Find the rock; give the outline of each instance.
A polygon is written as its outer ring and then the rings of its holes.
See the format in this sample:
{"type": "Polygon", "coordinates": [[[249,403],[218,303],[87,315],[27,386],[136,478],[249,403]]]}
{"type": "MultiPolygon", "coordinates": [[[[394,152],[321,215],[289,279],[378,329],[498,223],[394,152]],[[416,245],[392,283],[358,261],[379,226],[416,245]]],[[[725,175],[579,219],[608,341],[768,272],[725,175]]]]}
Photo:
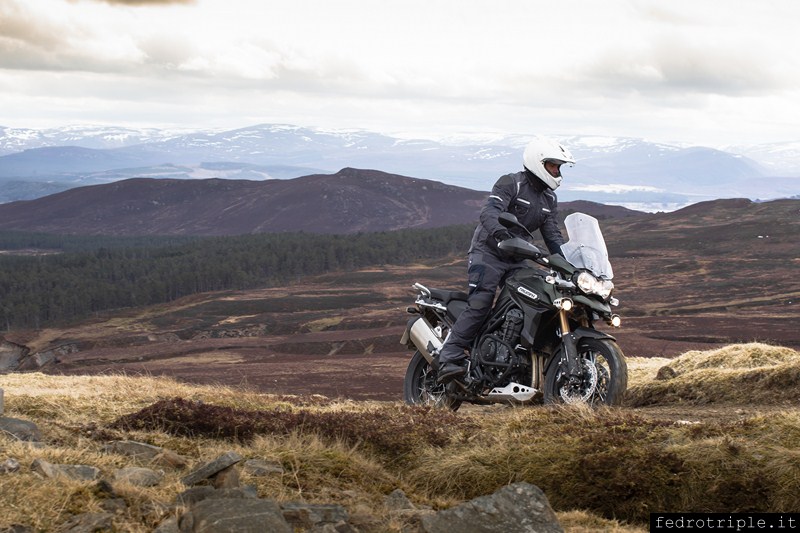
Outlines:
{"type": "Polygon", "coordinates": [[[35,531],[32,527],[19,524],[12,524],[6,528],[0,529],[0,533],[35,533],[35,531]]]}
{"type": "Polygon", "coordinates": [[[104,500],[100,503],[100,507],[105,511],[114,514],[121,514],[125,512],[128,507],[127,503],[124,498],[112,498],[104,500]]]}
{"type": "Polygon", "coordinates": [[[209,499],[200,502],[191,507],[179,520],[179,530],[183,533],[293,533],[293,529],[284,518],[279,505],[274,500],[254,499],[209,499]]]}
{"type": "Polygon", "coordinates": [[[328,524],[334,524],[348,521],[348,514],[343,506],[336,504],[311,504],[291,502],[282,505],[284,517],[290,524],[308,529],[319,525],[328,524]]]}
{"type": "Polygon", "coordinates": [[[196,486],[186,490],[176,496],[176,504],[181,505],[190,506],[200,501],[208,499],[256,499],[258,495],[255,487],[249,486],[227,489],[216,489],[210,486],[196,486]]]}
{"type": "Polygon", "coordinates": [[[231,451],[226,453],[212,461],[204,464],[191,472],[180,481],[185,485],[191,486],[196,484],[213,476],[219,472],[241,461],[242,457],[237,453],[231,451]]]}
{"type": "Polygon", "coordinates": [[[113,531],[113,515],[110,513],[84,513],[75,516],[58,528],[58,533],[89,533],[113,531]]]}
{"type": "Polygon", "coordinates": [[[384,503],[385,507],[391,511],[414,510],[416,508],[401,489],[396,489],[386,497],[384,503]]]}
{"type": "Polygon", "coordinates": [[[178,469],[182,469],[188,466],[189,462],[188,458],[169,450],[165,449],[160,453],[151,459],[151,464],[168,468],[178,469]]]}
{"type": "Polygon", "coordinates": [[[133,457],[141,460],[148,461],[152,460],[160,454],[164,452],[164,448],[140,442],[127,441],[112,441],[103,448],[108,453],[116,453],[133,457]]]}
{"type": "Polygon", "coordinates": [[[210,486],[195,486],[197,487],[192,487],[178,494],[175,500],[178,505],[192,506],[194,504],[207,499],[212,498],[216,491],[217,490],[210,486]]]}
{"type": "Polygon", "coordinates": [[[0,464],[0,474],[6,474],[15,472],[19,471],[20,467],[20,463],[16,459],[12,458],[8,458],[0,464]]]}
{"type": "Polygon", "coordinates": [[[270,462],[260,459],[248,459],[243,466],[244,472],[255,477],[262,477],[274,474],[283,474],[284,470],[281,464],[277,462],[270,462]]]}
{"type": "Polygon", "coordinates": [[[132,485],[140,487],[150,487],[158,485],[163,478],[163,474],[146,468],[136,467],[128,467],[114,471],[114,480],[118,482],[126,482],[132,485]]]}
{"type": "Polygon", "coordinates": [[[522,533],[564,533],[544,493],[536,486],[523,482],[506,486],[489,496],[480,497],[434,514],[422,515],[421,522],[423,533],[451,533],[455,531],[462,533],[504,533],[511,531],[522,533]]]}
{"type": "Polygon", "coordinates": [[[152,533],[181,533],[178,525],[178,519],[175,517],[171,517],[162,521],[156,528],[152,533]]]}
{"type": "Polygon", "coordinates": [[[26,347],[6,340],[6,339],[0,337],[0,372],[10,370],[16,370],[23,359],[28,355],[30,350],[26,347]]]}
{"type": "Polygon", "coordinates": [[[1,387],[0,390],[0,417],[3,415],[4,411],[4,391],[1,387]]]}
{"type": "Polygon", "coordinates": [[[113,486],[110,482],[105,479],[99,479],[91,488],[93,494],[97,497],[102,499],[111,498],[117,498],[118,496],[113,486]]]}
{"type": "Polygon", "coordinates": [[[55,478],[61,476],[80,481],[89,481],[97,479],[100,474],[100,470],[95,467],[83,465],[68,465],[52,464],[42,459],[37,459],[32,462],[31,469],[35,472],[47,478],[55,478]]]}
{"type": "Polygon", "coordinates": [[[17,439],[22,441],[41,442],[41,434],[38,426],[34,423],[29,421],[7,417],[0,417],[0,433],[8,434],[17,439]]]}
{"type": "Polygon", "coordinates": [[[211,479],[213,487],[217,489],[225,489],[238,488],[240,484],[238,471],[234,465],[222,470],[210,478],[211,479]]]}
{"type": "Polygon", "coordinates": [[[675,378],[677,376],[677,372],[673,368],[669,366],[662,366],[658,371],[655,379],[660,381],[663,380],[667,380],[675,378]]]}
{"type": "Polygon", "coordinates": [[[56,355],[52,350],[44,352],[33,354],[26,357],[18,364],[16,370],[19,371],[29,371],[38,369],[56,360],[56,355]]]}

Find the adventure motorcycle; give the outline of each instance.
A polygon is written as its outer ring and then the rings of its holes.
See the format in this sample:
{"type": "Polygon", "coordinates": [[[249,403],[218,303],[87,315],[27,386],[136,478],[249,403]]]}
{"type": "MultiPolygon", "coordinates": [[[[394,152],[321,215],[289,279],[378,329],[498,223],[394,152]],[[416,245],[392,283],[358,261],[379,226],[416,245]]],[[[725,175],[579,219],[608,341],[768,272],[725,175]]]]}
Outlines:
{"type": "MultiPolygon", "coordinates": [[[[620,403],[627,386],[627,366],[624,355],[612,336],[593,328],[594,322],[601,319],[613,327],[619,327],[621,320],[610,308],[619,302],[611,296],[613,271],[608,258],[605,242],[596,219],[583,213],[573,213],[564,220],[570,240],[562,246],[563,257],[556,254],[547,257],[539,248],[522,238],[516,237],[499,243],[500,250],[521,260],[528,259],[544,267],[523,268],[514,272],[505,282],[491,312],[471,346],[467,374],[445,386],[437,383],[438,354],[455,320],[467,306],[467,293],[430,289],[418,283],[413,286],[418,292],[414,306],[406,310],[415,315],[409,322],[400,342],[414,351],[404,379],[404,400],[410,404],[426,404],[457,409],[464,401],[481,404],[502,402],[519,403],[578,403],[616,405],[620,403]]],[[[498,219],[506,228],[520,228],[533,237],[514,215],[504,212],[498,219]]]]}

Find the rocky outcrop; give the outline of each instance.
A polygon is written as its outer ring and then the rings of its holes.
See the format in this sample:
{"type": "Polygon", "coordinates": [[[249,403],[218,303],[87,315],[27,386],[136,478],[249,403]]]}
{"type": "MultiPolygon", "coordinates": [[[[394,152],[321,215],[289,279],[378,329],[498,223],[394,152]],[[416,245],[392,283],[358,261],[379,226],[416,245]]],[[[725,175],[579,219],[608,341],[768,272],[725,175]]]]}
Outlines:
{"type": "Polygon", "coordinates": [[[80,351],[78,345],[74,343],[69,343],[53,347],[43,351],[34,353],[26,346],[12,342],[0,336],[0,372],[7,371],[17,371],[36,370],[50,364],[58,361],[59,357],[80,351]]]}
{"type": "Polygon", "coordinates": [[[421,518],[421,531],[425,533],[451,533],[455,531],[462,533],[505,533],[511,531],[522,533],[564,533],[544,493],[536,486],[523,482],[506,486],[491,495],[477,498],[449,509],[426,515],[421,518]]]}
{"type": "MultiPolygon", "coordinates": [[[[280,464],[253,457],[240,465],[245,458],[230,450],[212,460],[201,463],[180,480],[188,489],[176,495],[172,504],[163,504],[169,515],[154,531],[161,533],[286,532],[302,531],[312,533],[358,533],[363,526],[372,531],[381,524],[380,519],[370,516],[351,516],[343,505],[300,502],[279,502],[269,498],[259,498],[256,487],[240,485],[239,468],[251,476],[282,475],[283,470],[280,464]]],[[[502,488],[492,495],[484,496],[438,512],[424,506],[416,506],[399,488],[386,496],[384,504],[388,514],[403,524],[403,533],[451,533],[455,531],[466,533],[518,532],[559,533],[563,531],[544,493],[536,486],[526,483],[517,483],[502,488]]],[[[91,489],[100,502],[99,507],[103,512],[85,513],[69,517],[58,531],[94,531],[111,529],[115,513],[123,512],[129,503],[117,493],[115,485],[126,484],[143,487],[152,487],[163,483],[164,472],[133,465],[117,469],[104,479],[101,470],[91,465],[54,464],[40,458],[34,460],[30,467],[33,472],[48,479],[66,478],[79,481],[96,481],[91,489]]],[[[129,456],[132,461],[153,463],[166,456],[183,457],[169,450],[136,441],[113,441],[105,446],[105,452],[129,456]]],[[[21,469],[19,461],[8,456],[0,464],[0,475],[16,475],[21,469]]]]}
{"type": "Polygon", "coordinates": [[[27,347],[12,342],[0,337],[0,372],[12,370],[16,370],[20,364],[28,355],[30,351],[27,347]]]}

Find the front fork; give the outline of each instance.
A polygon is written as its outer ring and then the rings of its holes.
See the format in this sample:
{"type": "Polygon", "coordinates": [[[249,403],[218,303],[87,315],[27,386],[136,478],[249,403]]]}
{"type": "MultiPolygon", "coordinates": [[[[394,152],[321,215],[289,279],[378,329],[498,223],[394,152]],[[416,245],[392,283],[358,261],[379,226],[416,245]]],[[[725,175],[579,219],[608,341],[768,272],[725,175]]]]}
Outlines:
{"type": "Polygon", "coordinates": [[[568,317],[568,311],[564,309],[559,309],[559,316],[561,337],[565,358],[566,367],[565,370],[569,377],[569,385],[579,385],[582,379],[582,370],[578,356],[577,347],[577,337],[570,329],[568,317]]]}

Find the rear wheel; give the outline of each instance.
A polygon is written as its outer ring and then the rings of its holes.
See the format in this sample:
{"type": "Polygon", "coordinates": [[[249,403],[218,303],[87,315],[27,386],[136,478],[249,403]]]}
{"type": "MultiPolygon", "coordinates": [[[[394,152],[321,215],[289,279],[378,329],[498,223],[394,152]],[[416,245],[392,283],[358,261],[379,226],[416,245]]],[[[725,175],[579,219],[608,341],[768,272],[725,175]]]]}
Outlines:
{"type": "Polygon", "coordinates": [[[545,403],[586,403],[592,405],[619,405],[627,388],[627,366],[623,353],[615,341],[608,339],[582,339],[578,345],[577,350],[581,368],[581,380],[570,384],[569,377],[563,368],[556,368],[545,377],[545,403]]]}
{"type": "Polygon", "coordinates": [[[404,381],[404,401],[409,404],[416,405],[426,405],[441,408],[448,408],[455,411],[459,408],[462,402],[447,395],[444,385],[436,384],[436,373],[430,364],[425,358],[420,351],[416,351],[408,365],[404,381]]]}

